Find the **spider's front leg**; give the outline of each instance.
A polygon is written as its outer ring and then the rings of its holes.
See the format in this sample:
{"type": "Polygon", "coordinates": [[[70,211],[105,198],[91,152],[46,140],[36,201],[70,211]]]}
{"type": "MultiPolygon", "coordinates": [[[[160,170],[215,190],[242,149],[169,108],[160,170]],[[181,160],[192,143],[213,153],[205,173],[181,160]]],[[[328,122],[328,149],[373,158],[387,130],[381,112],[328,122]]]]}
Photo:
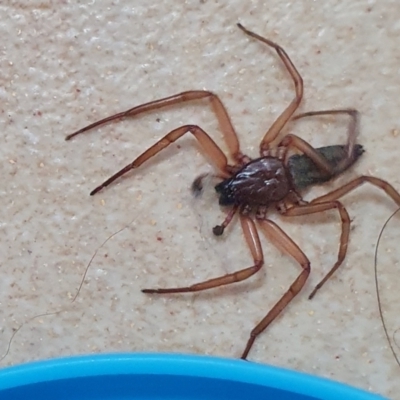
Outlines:
{"type": "MultiPolygon", "coordinates": [[[[115,120],[120,119],[137,116],[147,112],[154,111],[166,107],[184,103],[196,100],[208,99],[212,109],[217,118],[221,130],[231,156],[239,164],[245,157],[241,152],[238,137],[230,120],[228,112],[219,97],[212,92],[203,90],[197,91],[192,90],[143,104],[95,122],[67,136],[65,140],[69,140],[76,136],[89,130],[115,120]]],[[[195,125],[186,125],[172,131],[142,154],[130,164],[122,169],[92,191],[91,195],[96,193],[130,170],[136,168],[140,165],[186,133],[191,132],[200,143],[220,172],[220,176],[224,178],[229,177],[231,169],[227,164],[227,159],[215,142],[202,129],[195,125]]]]}
{"type": "Polygon", "coordinates": [[[173,130],[144,152],[132,162],[123,168],[93,190],[89,195],[94,195],[102,189],[110,184],[123,175],[132,170],[137,168],[152,157],[167,147],[185,134],[189,132],[194,135],[197,140],[215,166],[220,172],[221,176],[228,177],[231,175],[226,156],[209,135],[199,127],[195,125],[186,125],[173,130]]]}
{"type": "Polygon", "coordinates": [[[110,116],[97,121],[68,135],[65,140],[69,140],[78,135],[92,129],[103,125],[115,120],[135,117],[141,114],[180,104],[197,100],[209,99],[211,107],[218,120],[224,138],[228,146],[230,153],[235,160],[240,160],[241,155],[239,141],[236,133],[232,124],[228,113],[224,105],[218,96],[209,91],[203,90],[193,90],[189,91],[183,92],[174,95],[156,100],[133,107],[127,110],[110,116]]]}

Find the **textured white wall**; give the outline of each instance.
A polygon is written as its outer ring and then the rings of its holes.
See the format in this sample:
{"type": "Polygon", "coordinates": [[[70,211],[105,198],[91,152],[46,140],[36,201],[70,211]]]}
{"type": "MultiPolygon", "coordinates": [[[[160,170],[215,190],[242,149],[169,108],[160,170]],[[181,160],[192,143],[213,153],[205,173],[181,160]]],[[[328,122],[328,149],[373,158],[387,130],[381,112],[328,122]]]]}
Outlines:
{"type": "MultiPolygon", "coordinates": [[[[191,89],[210,89],[219,95],[228,108],[246,153],[255,156],[262,135],[293,96],[292,82],[273,50],[251,40],[235,27],[238,20],[250,29],[282,44],[305,79],[305,98],[301,110],[354,107],[362,113],[360,141],[368,151],[356,168],[334,183],[312,191],[310,198],[361,174],[373,174],[389,181],[400,190],[399,169],[400,8],[395,0],[369,1],[263,1],[233,0],[229,2],[168,0],[149,4],[148,0],[94,1],[90,3],[31,1],[1,4],[0,119],[3,140],[0,152],[3,158],[0,290],[0,347],[5,354],[13,330],[25,324],[15,336],[2,365],[61,355],[111,351],[173,351],[239,357],[250,332],[298,274],[298,265],[263,241],[266,267],[249,282],[196,295],[158,297],[141,294],[140,288],[190,284],[250,265],[251,260],[237,224],[221,240],[213,238],[209,228],[224,219],[211,189],[203,200],[193,200],[188,189],[195,175],[210,170],[191,138],[185,138],[138,171],[92,198],[87,193],[174,127],[188,123],[200,124],[224,148],[215,119],[205,101],[154,113],[138,119],[109,125],[65,143],[65,135],[99,118],[154,99],[191,89]],[[129,224],[97,252],[77,301],[70,306],[90,257],[107,237],[129,224]],[[29,321],[35,315],[62,309],[66,312],[29,321]]],[[[379,229],[395,206],[373,187],[363,187],[343,200],[354,222],[348,255],[344,265],[312,302],[307,300],[308,293],[335,261],[340,227],[336,213],[279,222],[310,257],[313,271],[306,288],[255,344],[249,359],[325,376],[395,398],[400,392],[400,371],[387,347],[378,314],[373,277],[373,251],[379,229]]],[[[288,128],[317,146],[345,141],[345,120],[330,118],[296,123],[288,128]]],[[[383,242],[380,264],[386,308],[393,333],[397,290],[394,283],[399,249],[387,255],[389,243],[383,242]]]]}

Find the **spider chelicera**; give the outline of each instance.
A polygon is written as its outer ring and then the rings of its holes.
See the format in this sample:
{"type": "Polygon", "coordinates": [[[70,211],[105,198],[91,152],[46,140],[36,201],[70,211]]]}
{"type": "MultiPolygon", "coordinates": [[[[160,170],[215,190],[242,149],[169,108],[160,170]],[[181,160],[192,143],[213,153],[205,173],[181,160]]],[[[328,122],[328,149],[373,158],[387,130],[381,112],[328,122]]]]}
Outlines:
{"type": "MultiPolygon", "coordinates": [[[[341,234],[337,261],[308,297],[312,298],[343,262],[346,255],[350,229],[350,218],[348,212],[339,199],[362,184],[367,182],[381,189],[400,206],[400,194],[388,183],[378,178],[369,176],[361,176],[338,188],[309,202],[304,201],[299,193],[299,189],[317,183],[318,179],[304,184],[295,179],[296,165],[290,167],[290,151],[298,151],[311,162],[319,178],[319,182],[326,181],[340,174],[353,164],[362,148],[355,143],[358,129],[358,111],[350,109],[317,111],[294,115],[302,100],[303,94],[303,80],[284,49],[275,43],[250,31],[238,24],[239,28],[247,35],[264,43],[275,50],[293,80],[295,89],[295,97],[267,131],[260,144],[260,158],[252,159],[241,152],[238,138],[225,107],[217,95],[208,91],[189,91],[134,107],[91,124],[67,136],[66,140],[95,127],[117,119],[136,116],[142,113],[194,100],[207,99],[217,118],[233,164],[229,163],[227,157],[208,134],[197,125],[184,125],[173,130],[129,164],[92,191],[90,195],[95,194],[129,171],[135,169],[185,134],[189,132],[194,136],[217,169],[215,176],[222,180],[214,187],[219,196],[219,205],[231,207],[225,220],[213,229],[214,235],[221,235],[236,213],[238,214],[246,242],[253,258],[253,265],[244,269],[186,287],[141,290],[145,293],[158,294],[196,292],[243,281],[257,273],[262,267],[264,260],[256,223],[271,243],[298,262],[301,268],[301,272],[286,292],[251,332],[241,357],[245,360],[257,336],[267,328],[304,286],[310,273],[310,263],[308,258],[294,241],[275,223],[268,218],[268,213],[274,208],[283,216],[287,217],[313,214],[336,209],[341,221],[341,234]],[[289,121],[306,117],[327,114],[347,114],[350,118],[345,154],[338,162],[334,162],[321,152],[296,135],[288,134],[276,143],[279,134],[289,121]]],[[[201,191],[203,175],[194,181],[192,188],[201,191]]]]}

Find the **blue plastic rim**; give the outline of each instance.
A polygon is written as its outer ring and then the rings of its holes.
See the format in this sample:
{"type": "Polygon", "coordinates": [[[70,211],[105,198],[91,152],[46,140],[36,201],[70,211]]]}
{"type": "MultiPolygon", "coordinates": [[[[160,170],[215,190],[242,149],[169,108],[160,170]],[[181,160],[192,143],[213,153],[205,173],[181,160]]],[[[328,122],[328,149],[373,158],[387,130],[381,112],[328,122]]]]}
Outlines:
{"type": "Polygon", "coordinates": [[[190,400],[228,400],[261,399],[288,400],[334,400],[341,399],[364,400],[376,400],[385,398],[328,380],[284,369],[237,360],[232,360],[210,357],[167,354],[123,354],[95,355],[65,358],[29,363],[0,370],[0,400],[34,399],[49,400],[57,399],[62,400],[126,400],[130,399],[153,400],[169,399],[190,400]]]}

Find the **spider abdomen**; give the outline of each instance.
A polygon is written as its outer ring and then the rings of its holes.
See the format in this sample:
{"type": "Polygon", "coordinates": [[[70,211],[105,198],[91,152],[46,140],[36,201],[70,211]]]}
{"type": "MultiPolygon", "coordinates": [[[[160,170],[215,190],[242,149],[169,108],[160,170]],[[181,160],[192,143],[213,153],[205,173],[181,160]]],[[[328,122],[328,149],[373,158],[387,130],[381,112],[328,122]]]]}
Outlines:
{"type": "Polygon", "coordinates": [[[219,201],[219,205],[236,205],[265,206],[271,203],[279,201],[286,197],[290,190],[292,185],[285,166],[283,162],[277,158],[273,157],[263,157],[251,161],[230,178],[226,179],[214,187],[220,196],[219,201]]]}

